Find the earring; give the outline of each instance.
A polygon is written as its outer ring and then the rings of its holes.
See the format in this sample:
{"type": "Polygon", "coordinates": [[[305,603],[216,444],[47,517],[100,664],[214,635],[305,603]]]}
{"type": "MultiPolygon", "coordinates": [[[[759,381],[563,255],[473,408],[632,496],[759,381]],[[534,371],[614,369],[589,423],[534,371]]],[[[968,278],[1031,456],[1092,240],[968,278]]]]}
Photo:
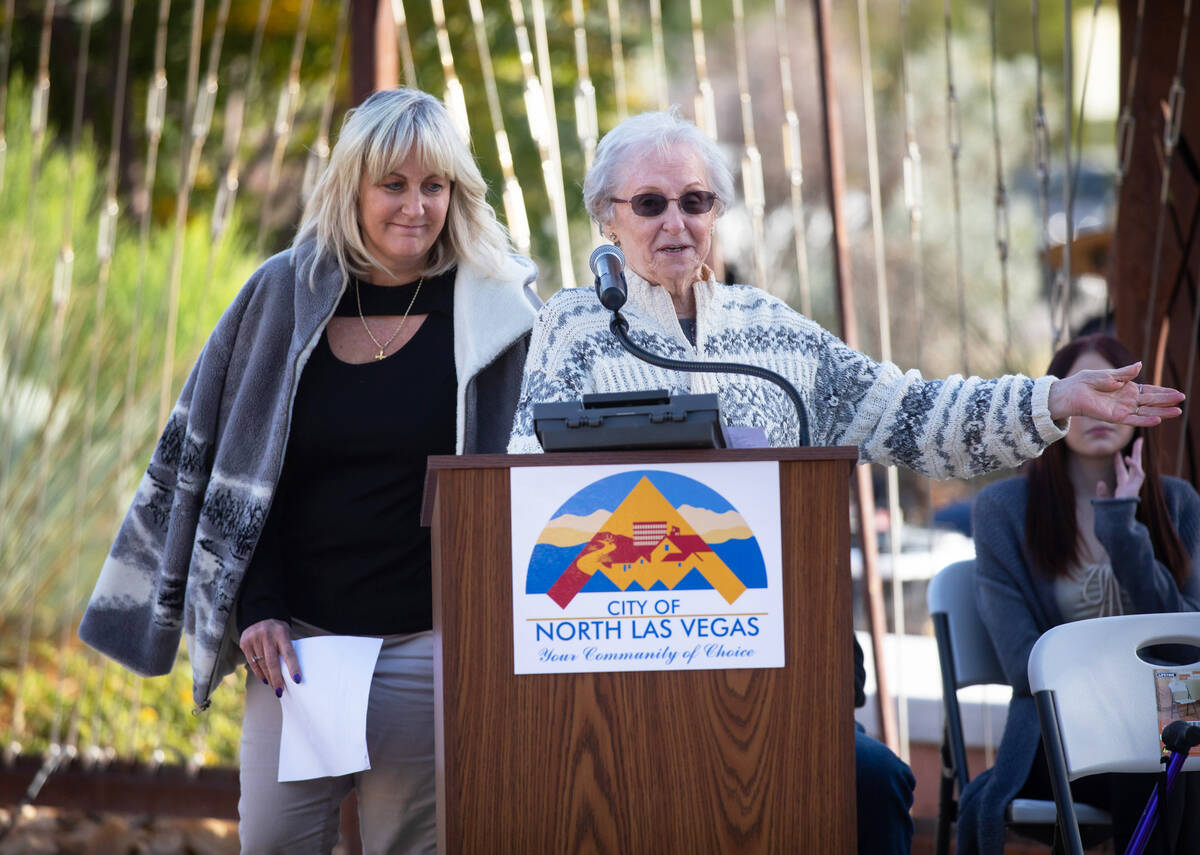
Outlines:
{"type": "Polygon", "coordinates": [[[615,246],[619,248],[621,244],[614,231],[608,235],[610,240],[615,246]]]}

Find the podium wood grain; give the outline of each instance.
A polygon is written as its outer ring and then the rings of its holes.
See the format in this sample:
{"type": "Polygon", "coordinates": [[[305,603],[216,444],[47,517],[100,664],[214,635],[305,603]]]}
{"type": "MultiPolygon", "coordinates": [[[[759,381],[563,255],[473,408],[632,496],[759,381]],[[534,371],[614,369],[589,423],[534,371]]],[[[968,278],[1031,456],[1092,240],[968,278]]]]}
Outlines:
{"type": "Polygon", "coordinates": [[[854,454],[845,448],[786,451],[706,452],[431,458],[427,508],[433,521],[439,853],[666,853],[853,852],[855,819],[848,490],[854,454]],[[637,463],[780,458],[786,661],[785,668],[546,675],[513,675],[509,466],[625,462],[637,463]]]}

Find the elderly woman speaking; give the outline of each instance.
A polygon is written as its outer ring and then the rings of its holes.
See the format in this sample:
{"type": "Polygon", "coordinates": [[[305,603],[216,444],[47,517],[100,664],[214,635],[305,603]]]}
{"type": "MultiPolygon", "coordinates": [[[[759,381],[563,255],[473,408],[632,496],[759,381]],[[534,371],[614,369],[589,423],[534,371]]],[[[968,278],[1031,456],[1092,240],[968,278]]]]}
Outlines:
{"type": "MultiPolygon", "coordinates": [[[[629,118],[603,137],[584,185],[585,205],[603,235],[623,250],[628,264],[628,300],[623,309],[633,343],[672,359],[749,363],[781,374],[795,386],[806,408],[812,444],[857,446],[861,461],[902,464],[932,477],[967,477],[1036,457],[1050,443],[1066,436],[1065,422],[1072,414],[1146,427],[1179,413],[1180,392],[1134,383],[1139,366],[1078,372],[1070,377],[924,380],[917,371],[901,372],[895,365],[875,363],[761,289],[719,283],[706,265],[715,221],[732,200],[732,177],[716,145],[692,124],[670,113],[653,112],[629,118]]],[[[717,393],[724,423],[763,429],[772,447],[797,445],[800,424],[790,398],[774,384],[737,374],[681,373],[643,363],[622,349],[609,328],[609,315],[590,288],[559,291],[542,309],[535,325],[509,447],[511,453],[540,452],[531,413],[538,402],[576,399],[586,393],[665,389],[673,393],[717,393]]],[[[856,734],[860,852],[907,852],[911,842],[912,775],[904,764],[864,734],[856,734]]]]}
{"type": "Polygon", "coordinates": [[[197,707],[206,708],[210,694],[240,658],[249,671],[241,750],[240,834],[243,853],[328,852],[337,840],[340,801],[354,788],[366,852],[427,852],[436,849],[431,546],[418,514],[427,455],[504,449],[536,304],[533,263],[510,253],[507,235],[486,200],[486,186],[468,147],[439,101],[420,91],[401,89],[377,92],[347,116],[329,163],[307,206],[292,248],[264,262],[225,311],[184,388],[103,569],[79,632],[85,641],[141,674],[166,674],[176,658],[181,630],[187,630],[197,707]],[[328,634],[382,637],[364,726],[370,768],[351,774],[279,783],[281,698],[315,673],[302,671],[292,640],[328,634]]]}
{"type": "MultiPolygon", "coordinates": [[[[694,125],[672,113],[649,112],[625,120],[602,138],[584,185],[585,205],[604,236],[622,249],[628,264],[628,300],[624,309],[632,341],[667,358],[750,363],[780,373],[796,387],[807,409],[812,444],[858,446],[861,461],[901,464],[935,478],[967,477],[1020,463],[1066,435],[1065,420],[1075,414],[1146,427],[1180,413],[1181,392],[1133,383],[1139,366],[1078,373],[1067,379],[1022,377],[925,380],[914,370],[904,373],[891,363],[876,363],[759,288],[719,283],[707,264],[715,221],[733,199],[733,179],[717,146],[694,125]]],[[[583,393],[662,389],[675,393],[717,393],[724,423],[763,429],[772,447],[797,445],[799,423],[790,399],[774,384],[736,374],[685,374],[645,364],[623,350],[609,330],[609,316],[590,289],[561,290],[542,308],[535,326],[510,443],[509,453],[540,452],[532,421],[532,406],[538,402],[577,399],[583,393]]]]}

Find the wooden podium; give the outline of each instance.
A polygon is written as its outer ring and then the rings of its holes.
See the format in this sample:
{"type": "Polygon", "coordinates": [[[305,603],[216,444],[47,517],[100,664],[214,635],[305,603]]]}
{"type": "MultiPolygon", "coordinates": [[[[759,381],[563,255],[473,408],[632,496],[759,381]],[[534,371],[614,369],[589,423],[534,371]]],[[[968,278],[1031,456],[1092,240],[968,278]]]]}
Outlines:
{"type": "Polygon", "coordinates": [[[424,518],[432,526],[438,829],[440,855],[487,853],[730,853],[791,852],[854,853],[855,849],[852,626],[848,479],[858,455],[852,448],[818,448],[430,457],[424,518]],[[766,461],[779,461],[786,668],[514,675],[509,469],[525,466],[766,461]]]}

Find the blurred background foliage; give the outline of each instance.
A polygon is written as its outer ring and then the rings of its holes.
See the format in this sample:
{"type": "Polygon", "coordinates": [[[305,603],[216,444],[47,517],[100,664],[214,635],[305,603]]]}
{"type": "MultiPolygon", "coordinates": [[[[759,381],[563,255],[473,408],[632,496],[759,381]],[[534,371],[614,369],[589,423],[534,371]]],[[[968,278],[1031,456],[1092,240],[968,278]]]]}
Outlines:
{"type": "MultiPolygon", "coordinates": [[[[205,4],[201,54],[191,51],[190,1],[134,3],[128,81],[118,138],[117,239],[107,270],[97,251],[114,114],[121,3],[108,0],[66,0],[51,5],[47,134],[41,150],[29,127],[45,2],[18,0],[3,25],[11,31],[0,202],[0,731],[12,752],[39,753],[69,736],[83,750],[167,762],[235,763],[241,692],[235,685],[216,692],[212,710],[193,718],[186,652],[170,677],[141,681],[79,647],[73,630],[174,394],[224,306],[264,256],[287,246],[300,214],[303,179],[330,84],[336,88],[332,138],[349,103],[348,59],[332,68],[340,4],[314,1],[303,42],[295,120],[287,140],[277,192],[267,197],[280,93],[285,89],[304,0],[270,2],[259,64],[249,65],[260,3],[233,1],[222,46],[216,105],[182,230],[175,227],[184,152],[183,113],[190,61],[204,74],[216,25],[216,3],[205,4]],[[147,189],[147,96],[153,81],[158,13],[168,9],[166,118],[153,186],[147,189]],[[241,163],[240,183],[230,223],[214,239],[213,210],[232,151],[241,163]],[[79,143],[70,145],[76,78],[87,16],[92,20],[79,143]],[[165,357],[172,258],[180,259],[178,330],[170,361],[165,357]],[[233,149],[230,98],[245,100],[240,141],[233,149]]],[[[935,375],[960,370],[960,329],[969,336],[972,372],[986,374],[1012,368],[1039,374],[1050,353],[1048,313],[1040,259],[1032,127],[1039,57],[1033,55],[1034,22],[1026,0],[996,0],[1000,134],[1011,197],[1011,365],[1003,365],[1006,334],[994,229],[994,138],[988,97],[990,33],[986,7],[960,0],[950,4],[950,49],[962,118],[961,217],[970,311],[960,320],[954,283],[953,195],[946,127],[946,34],[942,0],[911,0],[906,30],[898,3],[869,2],[870,70],[860,68],[856,4],[835,3],[833,68],[844,123],[854,288],[863,350],[879,355],[861,75],[869,73],[876,110],[895,359],[935,375]],[[918,277],[903,190],[904,107],[900,85],[902,61],[908,61],[914,122],[923,156],[923,275],[918,277]],[[911,314],[920,289],[926,312],[911,314]]],[[[804,157],[806,224],[815,319],[837,331],[811,3],[786,2],[788,30],[780,31],[774,0],[747,0],[745,21],[756,134],[765,169],[767,281],[753,283],[796,302],[799,284],[780,129],[783,120],[778,39],[788,37],[804,157]]],[[[537,145],[530,132],[512,3],[483,3],[485,26],[517,177],[524,193],[543,297],[561,287],[558,242],[537,145]]],[[[574,96],[578,81],[572,0],[546,0],[545,17],[574,276],[586,284],[586,257],[597,239],[579,199],[586,157],[575,130],[574,96]]],[[[487,108],[468,0],[445,0],[447,27],[477,153],[500,215],[503,180],[487,108]]],[[[737,165],[743,138],[737,81],[734,6],[729,0],[703,0],[700,7],[719,138],[737,165]]],[[[649,2],[622,2],[620,8],[631,113],[657,106],[649,2]]],[[[697,83],[690,3],[662,2],[668,98],[693,117],[697,83]]],[[[1062,170],[1064,21],[1061,5],[1047,4],[1037,25],[1055,168],[1062,170]]],[[[590,78],[596,90],[600,132],[617,123],[607,4],[583,2],[590,78]]],[[[419,86],[441,96],[445,85],[431,3],[403,3],[419,86]]],[[[750,214],[736,205],[718,227],[722,253],[740,282],[753,279],[750,214]]],[[[1113,168],[1112,120],[1087,118],[1082,117],[1085,161],[1103,180],[1113,168]]]]}

